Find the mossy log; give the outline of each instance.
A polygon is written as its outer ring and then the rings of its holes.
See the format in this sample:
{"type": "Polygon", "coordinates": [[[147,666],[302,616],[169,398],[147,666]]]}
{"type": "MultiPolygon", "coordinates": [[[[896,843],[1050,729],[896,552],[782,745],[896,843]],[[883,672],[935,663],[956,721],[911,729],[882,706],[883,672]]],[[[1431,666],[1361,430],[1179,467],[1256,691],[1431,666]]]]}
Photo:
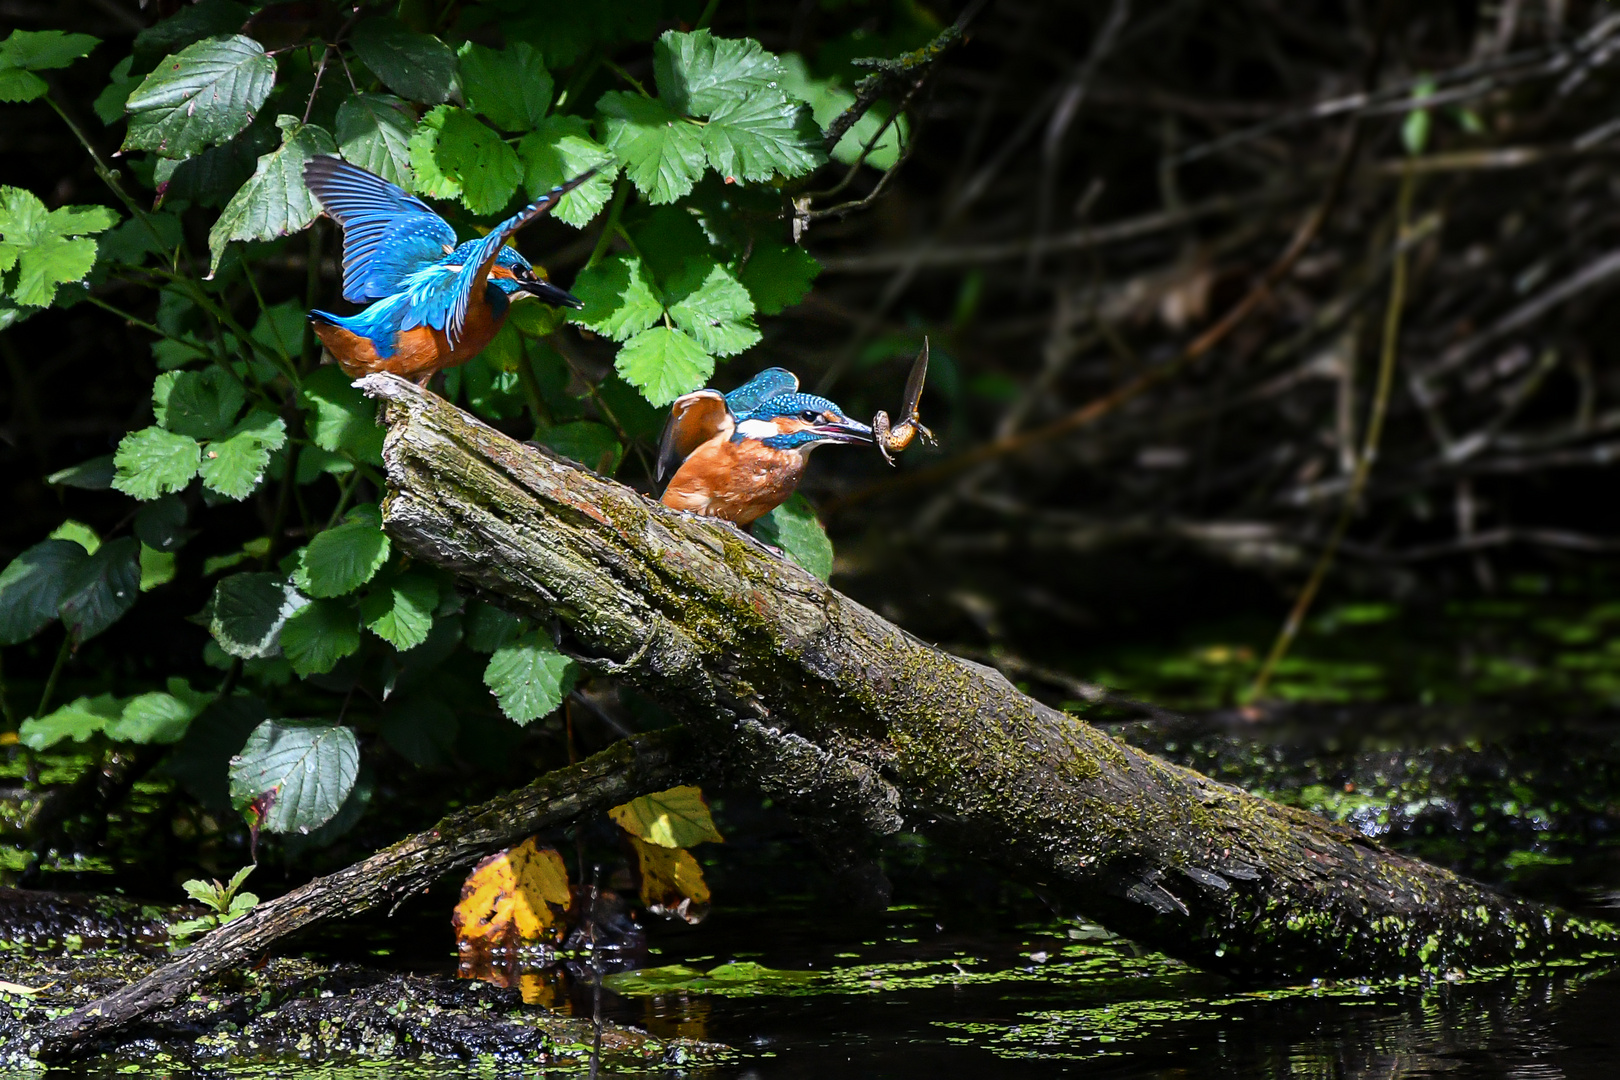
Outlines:
{"type": "Polygon", "coordinates": [[[258,906],[239,919],[209,933],[173,961],[109,995],[56,1021],[41,1039],[37,1055],[45,1061],[78,1055],[151,1013],[179,1001],[211,977],[260,962],[274,943],[317,922],[352,916],[389,901],[397,902],[428,887],[447,873],[515,843],[538,830],[601,813],[628,800],[683,782],[693,762],[689,737],[677,728],[625,739],[575,765],[551,772],[521,789],[446,816],[431,829],[405,839],[361,861],[258,906]]]}
{"type": "Polygon", "coordinates": [[[677,513],[592,472],[519,443],[402,379],[378,374],[358,384],[385,404],[386,529],[416,557],[447,569],[513,609],[556,620],[589,668],[620,675],[658,698],[678,716],[721,772],[709,779],[752,787],[784,805],[822,835],[879,838],[909,827],[978,856],[1133,939],[1208,969],[1270,977],[1380,975],[1490,968],[1613,949],[1617,932],[1540,904],[1509,898],[1445,870],[1396,854],[1354,831],[1156,759],[1017,691],[999,672],[934,649],[774,554],[728,524],[677,513]]]}

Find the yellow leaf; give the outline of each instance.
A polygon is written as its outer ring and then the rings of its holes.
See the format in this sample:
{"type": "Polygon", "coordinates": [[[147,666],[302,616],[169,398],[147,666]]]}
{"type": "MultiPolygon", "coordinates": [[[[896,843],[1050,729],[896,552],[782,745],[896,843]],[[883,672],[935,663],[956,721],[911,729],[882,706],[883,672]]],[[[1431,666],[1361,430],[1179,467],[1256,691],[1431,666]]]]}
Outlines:
{"type": "Polygon", "coordinates": [[[609,811],[609,816],[635,838],[666,848],[686,848],[705,841],[723,842],[723,838],[717,831],[700,788],[688,784],[657,793],[641,797],[609,811]]]}
{"type": "Polygon", "coordinates": [[[631,842],[638,856],[641,899],[650,912],[680,918],[695,925],[707,915],[711,895],[699,865],[688,851],[645,842],[633,836],[631,842]]]}
{"type": "Polygon", "coordinates": [[[532,836],[515,847],[482,860],[466,878],[452,920],[459,947],[466,948],[512,948],[527,942],[561,939],[572,898],[565,865],[556,850],[538,848],[532,836]]]}

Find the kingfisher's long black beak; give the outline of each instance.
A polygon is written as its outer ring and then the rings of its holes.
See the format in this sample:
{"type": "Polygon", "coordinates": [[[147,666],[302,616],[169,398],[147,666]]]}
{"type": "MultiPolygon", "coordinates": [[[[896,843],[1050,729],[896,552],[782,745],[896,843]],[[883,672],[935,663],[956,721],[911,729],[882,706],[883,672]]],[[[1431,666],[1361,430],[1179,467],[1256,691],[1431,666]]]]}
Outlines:
{"type": "Polygon", "coordinates": [[[874,437],[872,429],[864,424],[845,418],[838,421],[818,424],[811,429],[819,436],[831,442],[849,444],[873,443],[874,437]]]}
{"type": "Polygon", "coordinates": [[[585,304],[572,294],[546,280],[537,278],[537,280],[523,283],[521,287],[523,293],[537,298],[554,306],[582,309],[585,304]]]}

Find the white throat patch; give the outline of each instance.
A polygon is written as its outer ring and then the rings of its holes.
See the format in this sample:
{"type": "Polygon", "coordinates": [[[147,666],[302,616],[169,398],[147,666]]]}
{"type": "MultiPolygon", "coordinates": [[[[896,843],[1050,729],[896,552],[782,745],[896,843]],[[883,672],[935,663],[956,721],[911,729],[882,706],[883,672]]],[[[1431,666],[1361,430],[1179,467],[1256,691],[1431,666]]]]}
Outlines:
{"type": "Polygon", "coordinates": [[[737,425],[737,433],[745,438],[762,439],[781,434],[773,422],[757,419],[747,419],[737,425]]]}

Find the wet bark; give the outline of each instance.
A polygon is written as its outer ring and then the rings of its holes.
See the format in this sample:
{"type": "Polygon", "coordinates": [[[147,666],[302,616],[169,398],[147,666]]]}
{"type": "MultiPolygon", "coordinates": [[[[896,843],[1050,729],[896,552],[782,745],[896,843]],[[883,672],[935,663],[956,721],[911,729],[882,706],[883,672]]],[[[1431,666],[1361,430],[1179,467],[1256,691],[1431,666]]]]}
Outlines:
{"type": "Polygon", "coordinates": [[[691,763],[689,737],[677,728],[626,739],[576,765],[557,770],[516,791],[445,817],[432,829],[399,842],[358,863],[261,904],[241,918],[204,936],[175,960],[147,976],[57,1021],[41,1040],[39,1056],[43,1061],[74,1056],[157,1010],[181,1000],[209,978],[259,962],[272,944],[299,930],[328,919],[348,917],[422,890],[449,872],[513,844],[540,829],[600,813],[633,798],[681,783],[691,763]]]}
{"type": "Polygon", "coordinates": [[[860,843],[914,828],[991,862],[1125,935],[1206,968],[1271,977],[1471,970],[1613,948],[1617,932],[1545,906],[1509,898],[1442,869],[1395,854],[1349,828],[1267,801],[1150,756],[1018,692],[999,672],[936,650],[771,553],[729,525],[675,513],[620,485],[516,442],[403,380],[382,374],[359,384],[386,404],[387,530],[415,556],[450,570],[513,609],[556,618],[589,668],[620,675],[662,699],[697,738],[714,780],[751,786],[801,816],[818,835],[860,843]]]}

